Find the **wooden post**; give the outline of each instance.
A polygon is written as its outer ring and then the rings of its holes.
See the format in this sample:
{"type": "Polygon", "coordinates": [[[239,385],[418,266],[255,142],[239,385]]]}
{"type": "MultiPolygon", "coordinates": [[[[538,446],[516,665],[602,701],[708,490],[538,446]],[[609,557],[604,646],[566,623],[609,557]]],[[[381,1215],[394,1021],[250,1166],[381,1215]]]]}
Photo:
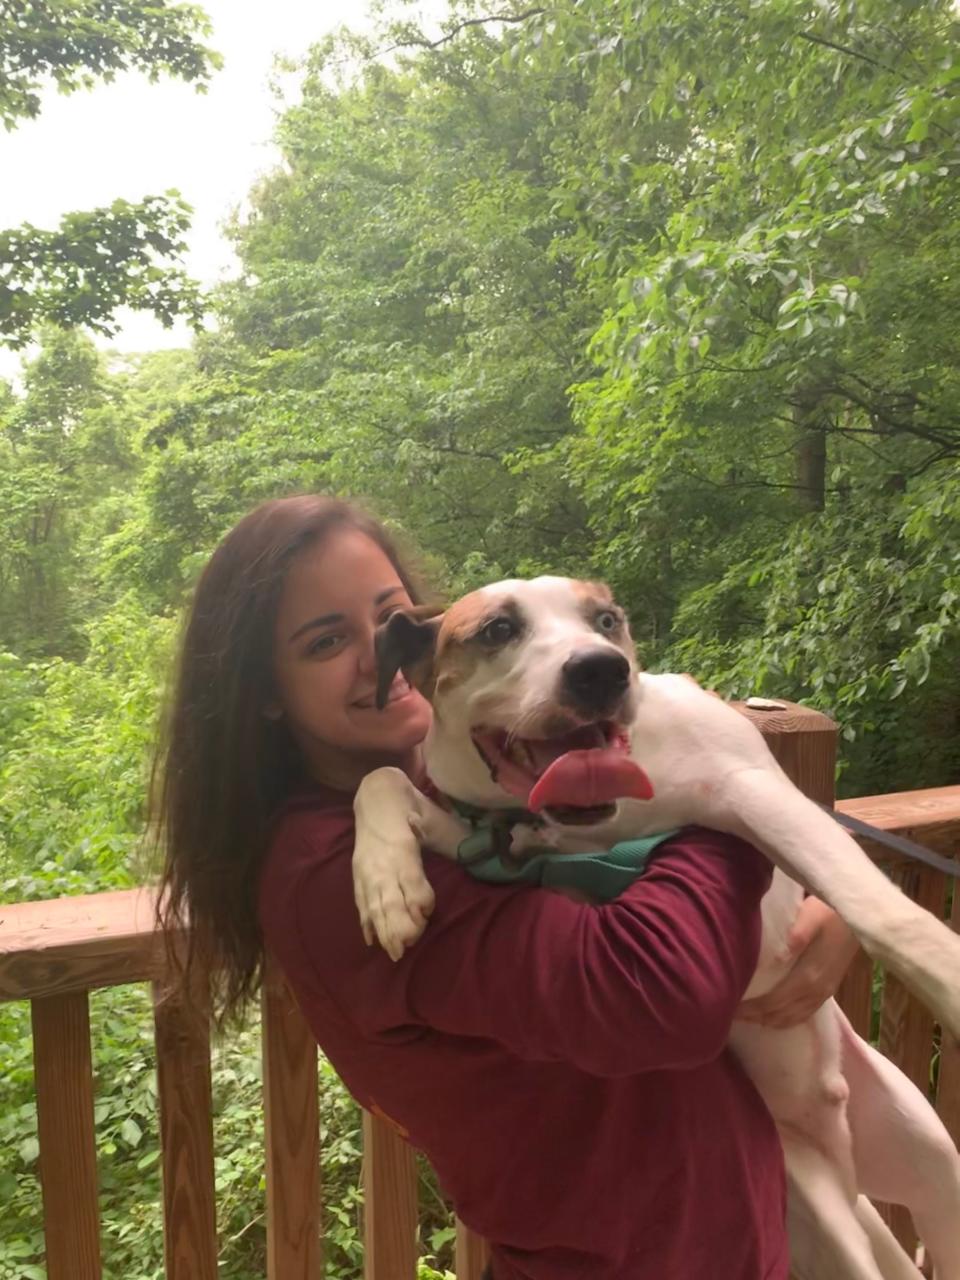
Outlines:
{"type": "MultiPolygon", "coordinates": [[[[750,719],[762,733],[771,752],[791,781],[805,794],[817,802],[832,807],[835,801],[835,779],[837,744],[837,726],[829,717],[815,710],[777,699],[776,704],[766,709],[752,708],[740,703],[732,704],[750,719]]],[[[791,1280],[799,1279],[791,1274],[791,1280]]]]}
{"type": "Polygon", "coordinates": [[[364,1280],[414,1280],[417,1266],[417,1236],[418,1214],[417,1175],[413,1149],[386,1120],[365,1111],[363,1115],[364,1256],[364,1280]]]}
{"type": "Polygon", "coordinates": [[[76,994],[49,996],[31,1001],[41,1178],[48,1280],[101,1280],[100,1240],[88,999],[86,992],[76,994]]]}
{"type": "Polygon", "coordinates": [[[153,989],[163,1186],[165,1274],[168,1280],[217,1280],[218,1254],[213,1148],[210,1049],[208,1022],[179,995],[166,992],[159,983],[153,989]]]}
{"type": "MultiPolygon", "coordinates": [[[[798,788],[816,802],[833,807],[835,802],[835,778],[838,730],[835,722],[821,712],[792,703],[778,701],[775,709],[765,710],[750,708],[741,702],[733,704],[759,728],[778,763],[798,788]]],[[[851,965],[838,993],[838,1001],[858,1034],[869,1040],[871,1031],[873,967],[870,957],[861,948],[851,965]]]]}
{"type": "Polygon", "coordinates": [[[460,1220],[456,1219],[455,1263],[454,1268],[457,1280],[480,1280],[490,1256],[489,1248],[485,1240],[465,1226],[460,1220]]]}
{"type": "MultiPolygon", "coordinates": [[[[833,721],[820,713],[791,704],[782,704],[782,710],[762,711],[740,707],[763,732],[772,752],[786,773],[803,792],[820,803],[833,805],[837,731],[833,721]]],[[[926,1011],[892,978],[885,979],[881,1023],[880,1048],[926,1092],[928,1087],[933,1023],[926,1011]]],[[[865,953],[860,951],[837,996],[857,1033],[869,1040],[871,1027],[873,966],[865,953]]],[[[900,883],[908,893],[935,914],[942,915],[945,890],[944,878],[940,874],[911,866],[899,870],[900,883]]],[[[880,1212],[908,1253],[913,1254],[917,1241],[910,1215],[900,1206],[878,1205],[880,1212]]]]}
{"type": "Polygon", "coordinates": [[[735,701],[732,705],[754,723],[763,735],[771,752],[790,779],[804,794],[819,803],[833,806],[835,799],[835,776],[838,732],[836,723],[821,712],[793,703],[778,700],[767,709],[754,708],[735,701]]]}
{"type": "Polygon", "coordinates": [[[321,1269],[320,1212],[320,1182],[317,1043],[278,969],[268,961],[262,996],[262,1028],[267,1200],[267,1280],[319,1280],[321,1269]]]}

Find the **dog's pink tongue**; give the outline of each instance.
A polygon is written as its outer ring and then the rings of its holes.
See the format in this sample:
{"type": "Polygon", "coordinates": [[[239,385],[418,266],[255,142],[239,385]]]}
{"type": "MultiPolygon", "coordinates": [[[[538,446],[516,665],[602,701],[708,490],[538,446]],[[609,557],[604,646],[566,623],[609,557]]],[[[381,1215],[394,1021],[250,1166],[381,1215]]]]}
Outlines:
{"type": "Polygon", "coordinates": [[[622,752],[616,750],[588,749],[570,751],[556,759],[539,778],[528,796],[527,806],[534,813],[551,806],[591,807],[610,803],[622,798],[652,799],[653,788],[645,772],[622,752]]]}

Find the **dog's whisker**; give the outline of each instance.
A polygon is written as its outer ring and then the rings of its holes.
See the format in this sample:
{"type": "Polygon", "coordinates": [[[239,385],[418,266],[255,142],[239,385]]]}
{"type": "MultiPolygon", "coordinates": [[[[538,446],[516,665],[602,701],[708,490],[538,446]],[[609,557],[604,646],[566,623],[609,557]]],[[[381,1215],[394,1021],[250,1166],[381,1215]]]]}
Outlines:
{"type": "Polygon", "coordinates": [[[539,700],[533,705],[523,711],[508,734],[508,741],[512,741],[515,737],[535,736],[525,732],[543,721],[545,713],[549,706],[548,700],[544,698],[539,700]]]}

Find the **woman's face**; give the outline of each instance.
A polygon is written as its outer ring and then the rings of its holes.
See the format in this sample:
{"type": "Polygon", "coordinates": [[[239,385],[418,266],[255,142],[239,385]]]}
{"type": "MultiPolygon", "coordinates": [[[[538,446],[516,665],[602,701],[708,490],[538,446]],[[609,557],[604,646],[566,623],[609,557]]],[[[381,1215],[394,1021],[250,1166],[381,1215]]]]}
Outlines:
{"type": "Polygon", "coordinates": [[[429,728],[431,709],[423,697],[400,677],[394,682],[386,708],[379,712],[375,705],[376,671],[373,643],[376,629],[394,612],[413,604],[394,566],[376,543],[359,531],[347,529],[334,532],[296,558],[287,575],[279,606],[274,639],[274,668],[278,707],[300,747],[313,776],[334,785],[356,785],[368,770],[384,763],[408,764],[429,728]]]}

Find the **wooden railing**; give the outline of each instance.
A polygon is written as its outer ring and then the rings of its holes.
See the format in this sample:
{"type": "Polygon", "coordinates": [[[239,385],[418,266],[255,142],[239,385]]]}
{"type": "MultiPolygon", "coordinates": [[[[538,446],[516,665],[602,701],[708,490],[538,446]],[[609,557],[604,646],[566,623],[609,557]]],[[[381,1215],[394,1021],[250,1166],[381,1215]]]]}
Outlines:
{"type": "MultiPolygon", "coordinates": [[[[125,891],[6,906],[0,912],[0,1000],[31,1001],[48,1280],[100,1280],[101,1268],[88,993],[94,989],[130,983],[153,983],[164,1210],[164,1249],[167,1280],[216,1280],[217,1244],[211,1109],[210,1045],[207,1032],[175,998],[160,998],[164,947],[153,929],[153,903],[147,891],[125,891]]],[[[262,998],[264,1151],[267,1197],[267,1275],[270,1280],[319,1280],[321,1266],[317,1047],[278,973],[269,971],[262,998]]],[[[412,1149],[380,1118],[364,1115],[365,1280],[411,1280],[416,1271],[417,1180],[412,1149]]],[[[940,1044],[931,1017],[892,979],[885,979],[879,1015],[879,1045],[884,1052],[931,1096],[955,1140],[960,1141],[960,1050],[940,1044]]],[[[837,729],[824,715],[787,704],[782,709],[746,712],[759,724],[781,764],[800,787],[818,801],[832,803],[837,729]]],[[[837,806],[883,829],[903,833],[947,856],[960,853],[960,786],[843,801],[837,806]]],[[[869,854],[888,867],[908,894],[939,915],[947,912],[947,876],[868,845],[869,854]]],[[[860,1034],[871,1034],[873,966],[860,956],[842,987],[840,1000],[860,1034]]],[[[479,1280],[486,1254],[484,1243],[458,1223],[455,1264],[458,1280],[479,1280]]],[[[887,1216],[904,1242],[912,1243],[910,1224],[898,1209],[887,1216]]],[[[953,927],[960,927],[960,895],[952,898],[953,927]]]]}

